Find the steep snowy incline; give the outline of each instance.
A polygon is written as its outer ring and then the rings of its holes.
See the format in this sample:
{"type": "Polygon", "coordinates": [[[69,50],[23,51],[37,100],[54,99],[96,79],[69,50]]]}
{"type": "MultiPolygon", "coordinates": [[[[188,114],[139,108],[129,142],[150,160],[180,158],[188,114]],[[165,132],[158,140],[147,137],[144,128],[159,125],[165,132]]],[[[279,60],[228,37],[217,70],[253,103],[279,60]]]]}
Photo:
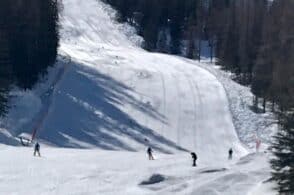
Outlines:
{"type": "MultiPolygon", "coordinates": [[[[144,150],[149,144],[159,151],[169,153],[178,150],[192,150],[197,152],[203,161],[211,162],[225,159],[229,148],[232,146],[238,157],[247,153],[239,141],[233,125],[224,88],[213,75],[201,68],[176,57],[166,55],[149,53],[136,46],[122,30],[131,28],[129,27],[115,24],[110,14],[112,10],[107,6],[99,1],[91,0],[84,1],[74,0],[63,0],[64,8],[61,21],[62,33],[60,52],[71,56],[73,62],[55,89],[51,107],[44,123],[38,131],[39,138],[51,144],[59,146],[89,148],[97,147],[105,149],[124,150],[133,151],[144,150]]],[[[133,39],[140,40],[140,39],[133,35],[133,39]]]]}

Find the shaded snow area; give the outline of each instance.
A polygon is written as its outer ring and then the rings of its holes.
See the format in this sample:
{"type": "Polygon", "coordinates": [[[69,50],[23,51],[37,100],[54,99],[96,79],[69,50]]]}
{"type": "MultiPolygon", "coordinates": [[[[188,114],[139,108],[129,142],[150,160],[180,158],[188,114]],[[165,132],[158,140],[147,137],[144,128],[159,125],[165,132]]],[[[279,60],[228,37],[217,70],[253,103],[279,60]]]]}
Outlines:
{"type": "MultiPolygon", "coordinates": [[[[76,0],[63,0],[63,10],[61,16],[61,37],[60,56],[55,67],[49,70],[48,78],[36,85],[33,91],[20,92],[16,89],[12,91],[11,109],[7,117],[1,121],[0,141],[5,144],[18,145],[16,136],[23,135],[35,138],[41,142],[41,158],[33,158],[31,148],[0,145],[0,154],[6,158],[0,158],[0,194],[27,194],[28,190],[30,194],[198,194],[233,194],[270,194],[271,185],[265,182],[269,177],[270,170],[266,153],[253,153],[252,147],[254,143],[253,134],[266,122],[266,117],[252,114],[249,107],[250,91],[236,84],[224,73],[212,67],[174,56],[146,52],[137,46],[143,41],[134,32],[131,27],[114,22],[115,11],[99,1],[93,0],[82,1],[76,0]],[[145,152],[149,145],[155,152],[155,161],[148,161],[145,152]],[[192,167],[189,151],[194,151],[198,154],[197,167],[192,167]],[[228,160],[228,148],[234,149],[233,160],[228,160]],[[261,122],[252,122],[256,119],[261,122]],[[246,102],[243,107],[242,101],[246,102]]],[[[270,135],[263,129],[257,133],[266,142],[270,135]]]]}

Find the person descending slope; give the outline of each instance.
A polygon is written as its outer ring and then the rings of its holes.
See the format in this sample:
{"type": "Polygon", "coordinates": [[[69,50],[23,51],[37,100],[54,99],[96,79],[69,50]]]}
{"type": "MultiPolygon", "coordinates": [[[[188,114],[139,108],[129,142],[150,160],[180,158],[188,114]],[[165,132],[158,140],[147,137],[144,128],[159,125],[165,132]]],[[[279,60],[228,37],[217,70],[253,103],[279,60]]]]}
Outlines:
{"type": "Polygon", "coordinates": [[[233,152],[232,148],[230,148],[228,153],[229,153],[228,159],[231,160],[232,158],[233,152]]]}
{"type": "Polygon", "coordinates": [[[34,155],[35,157],[37,153],[39,157],[40,155],[41,157],[40,153],[40,146],[38,142],[37,141],[34,147],[34,155]]]}
{"type": "Polygon", "coordinates": [[[191,151],[191,155],[193,160],[193,166],[192,164],[193,167],[197,166],[196,163],[197,157],[196,153],[192,152],[191,151]]]}
{"type": "Polygon", "coordinates": [[[151,147],[148,147],[147,152],[149,160],[154,160],[153,153],[153,149],[152,151],[151,147]]]}

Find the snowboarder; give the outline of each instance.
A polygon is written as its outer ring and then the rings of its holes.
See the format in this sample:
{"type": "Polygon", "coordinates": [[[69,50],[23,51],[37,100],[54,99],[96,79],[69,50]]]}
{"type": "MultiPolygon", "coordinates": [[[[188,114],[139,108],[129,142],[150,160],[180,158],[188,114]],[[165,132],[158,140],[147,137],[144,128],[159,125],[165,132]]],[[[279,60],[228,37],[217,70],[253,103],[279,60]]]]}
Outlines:
{"type": "Polygon", "coordinates": [[[192,152],[191,151],[191,155],[193,160],[193,166],[192,164],[193,167],[197,166],[196,163],[197,157],[196,153],[192,152]]]}
{"type": "Polygon", "coordinates": [[[229,153],[228,159],[231,160],[232,158],[233,152],[232,148],[230,148],[228,153],[229,153]]]}
{"type": "Polygon", "coordinates": [[[37,153],[39,157],[40,155],[41,157],[40,153],[40,146],[38,142],[37,141],[34,147],[34,155],[35,157],[37,153]]]}
{"type": "Polygon", "coordinates": [[[149,160],[154,160],[153,153],[152,155],[153,151],[151,148],[152,147],[148,147],[147,152],[149,160]]]}

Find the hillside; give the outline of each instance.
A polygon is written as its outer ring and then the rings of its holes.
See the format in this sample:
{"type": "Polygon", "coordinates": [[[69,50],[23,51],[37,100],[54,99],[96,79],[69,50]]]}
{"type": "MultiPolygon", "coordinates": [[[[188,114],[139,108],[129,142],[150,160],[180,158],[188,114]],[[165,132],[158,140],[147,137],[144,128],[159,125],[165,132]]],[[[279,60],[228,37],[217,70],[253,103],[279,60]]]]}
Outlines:
{"type": "MultiPolygon", "coordinates": [[[[7,193],[25,193],[25,186],[34,189],[32,194],[159,194],[239,194],[254,193],[258,194],[262,193],[256,185],[269,178],[269,168],[267,162],[267,153],[253,154],[249,147],[253,140],[244,143],[240,139],[254,136],[250,130],[244,134],[237,134],[234,124],[227,88],[217,75],[203,68],[204,65],[175,56],[146,52],[138,46],[141,39],[135,35],[130,27],[114,22],[113,10],[99,1],[91,0],[84,1],[72,0],[63,0],[64,7],[61,17],[61,34],[60,57],[55,67],[49,71],[48,80],[36,86],[34,90],[20,95],[15,100],[15,108],[10,111],[6,120],[6,133],[12,140],[20,134],[30,135],[35,132],[35,137],[45,148],[41,153],[45,156],[39,159],[32,158],[30,149],[6,146],[0,146],[6,159],[0,160],[0,175],[5,175],[17,188],[2,182],[0,189],[7,193]],[[145,150],[149,145],[155,150],[157,159],[153,162],[148,162],[145,158],[145,150]],[[195,151],[199,157],[197,169],[190,168],[190,151],[195,151]],[[159,182],[152,182],[145,186],[138,184],[157,174],[162,175],[163,179],[159,182]],[[227,150],[233,147],[234,161],[227,161],[227,150]]],[[[18,145],[13,141],[9,141],[10,145],[18,145]]]]}

